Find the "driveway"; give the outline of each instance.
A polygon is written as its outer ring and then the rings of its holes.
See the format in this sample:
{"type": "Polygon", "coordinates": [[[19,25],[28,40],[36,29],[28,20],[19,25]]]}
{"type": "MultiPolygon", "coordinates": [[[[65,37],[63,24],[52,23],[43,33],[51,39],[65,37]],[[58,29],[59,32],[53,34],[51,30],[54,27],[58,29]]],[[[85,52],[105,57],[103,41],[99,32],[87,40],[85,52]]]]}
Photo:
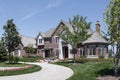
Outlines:
{"type": "Polygon", "coordinates": [[[52,64],[44,63],[29,63],[32,64],[40,65],[42,68],[40,71],[32,73],[19,75],[12,76],[8,76],[0,77],[0,80],[64,80],[70,77],[71,75],[72,77],[73,71],[71,69],[66,67],[52,64]]]}

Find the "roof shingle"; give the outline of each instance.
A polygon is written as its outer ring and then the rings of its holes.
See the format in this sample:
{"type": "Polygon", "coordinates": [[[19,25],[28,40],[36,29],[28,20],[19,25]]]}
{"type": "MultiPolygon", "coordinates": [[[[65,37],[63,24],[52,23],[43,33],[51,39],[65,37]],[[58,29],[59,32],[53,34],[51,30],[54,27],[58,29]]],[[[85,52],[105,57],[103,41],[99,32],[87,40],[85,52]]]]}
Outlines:
{"type": "Polygon", "coordinates": [[[100,33],[96,31],[90,36],[92,37],[89,37],[85,42],[84,40],[83,44],[90,43],[108,43],[108,41],[104,39],[100,33]]]}

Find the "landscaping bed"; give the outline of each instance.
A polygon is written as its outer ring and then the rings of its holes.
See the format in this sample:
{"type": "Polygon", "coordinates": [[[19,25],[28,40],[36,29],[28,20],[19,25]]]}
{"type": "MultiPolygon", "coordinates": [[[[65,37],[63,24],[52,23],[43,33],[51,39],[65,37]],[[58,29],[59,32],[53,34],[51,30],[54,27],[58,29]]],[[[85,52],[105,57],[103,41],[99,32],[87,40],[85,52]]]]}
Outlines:
{"type": "Polygon", "coordinates": [[[42,68],[40,66],[36,65],[22,64],[21,63],[15,64],[4,63],[0,63],[0,76],[5,76],[16,75],[23,74],[32,73],[40,70],[42,68]]]}

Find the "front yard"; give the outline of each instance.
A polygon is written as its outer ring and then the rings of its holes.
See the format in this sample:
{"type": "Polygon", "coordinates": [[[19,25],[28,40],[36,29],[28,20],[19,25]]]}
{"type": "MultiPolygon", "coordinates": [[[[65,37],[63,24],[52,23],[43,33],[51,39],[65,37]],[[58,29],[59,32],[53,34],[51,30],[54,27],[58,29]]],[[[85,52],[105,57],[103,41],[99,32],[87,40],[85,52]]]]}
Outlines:
{"type": "Polygon", "coordinates": [[[62,65],[70,68],[74,71],[74,75],[72,76],[68,79],[66,80],[96,80],[98,76],[109,75],[113,74],[113,68],[112,70],[113,63],[110,62],[112,61],[109,61],[105,62],[92,62],[78,63],[74,64],[70,62],[58,62],[54,64],[57,64],[62,65]]]}

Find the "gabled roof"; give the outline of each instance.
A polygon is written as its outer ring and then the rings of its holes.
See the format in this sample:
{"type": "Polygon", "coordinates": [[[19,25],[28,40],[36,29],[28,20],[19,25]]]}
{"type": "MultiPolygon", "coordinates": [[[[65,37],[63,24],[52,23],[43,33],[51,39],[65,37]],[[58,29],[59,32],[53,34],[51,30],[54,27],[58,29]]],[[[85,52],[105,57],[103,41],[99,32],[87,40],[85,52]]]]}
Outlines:
{"type": "Polygon", "coordinates": [[[54,35],[55,32],[56,34],[57,29],[62,26],[59,25],[63,24],[63,25],[68,27],[71,32],[73,32],[73,29],[71,24],[67,22],[66,22],[63,20],[61,20],[54,31],[52,35],[54,35]]]}
{"type": "Polygon", "coordinates": [[[43,38],[50,37],[51,37],[55,29],[51,29],[46,32],[44,34],[43,32],[39,32],[39,33],[37,37],[37,39],[40,34],[43,38]]]}
{"type": "Polygon", "coordinates": [[[100,33],[96,31],[90,36],[92,37],[89,37],[85,42],[84,40],[83,44],[92,43],[107,43],[108,45],[108,41],[104,39],[100,33]]]}
{"type": "Polygon", "coordinates": [[[65,25],[66,26],[68,27],[71,32],[73,32],[73,28],[71,24],[62,20],[62,21],[65,25]]]}
{"type": "Polygon", "coordinates": [[[51,37],[53,33],[55,30],[56,29],[52,29],[48,30],[45,34],[45,37],[51,37]]]}
{"type": "Polygon", "coordinates": [[[26,47],[30,44],[32,44],[35,49],[36,47],[36,40],[34,38],[22,35],[20,35],[22,44],[25,46],[23,47],[26,47]]]}

